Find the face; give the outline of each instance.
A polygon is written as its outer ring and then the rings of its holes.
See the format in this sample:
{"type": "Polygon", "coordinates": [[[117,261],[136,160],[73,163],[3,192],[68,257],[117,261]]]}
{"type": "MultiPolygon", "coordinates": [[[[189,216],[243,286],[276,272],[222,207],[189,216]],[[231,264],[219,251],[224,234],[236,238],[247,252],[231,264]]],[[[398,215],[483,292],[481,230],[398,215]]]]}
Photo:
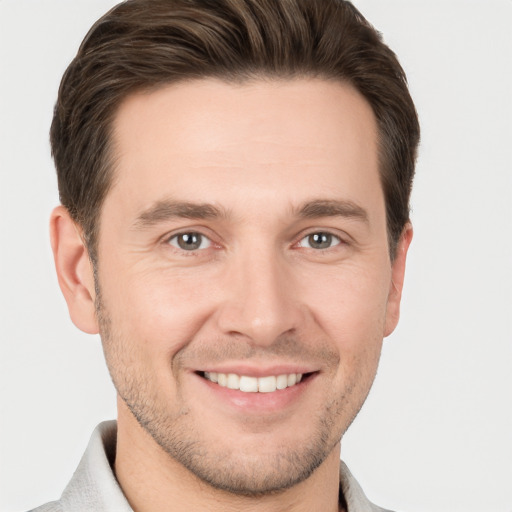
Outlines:
{"type": "Polygon", "coordinates": [[[307,478],[332,453],[364,401],[375,375],[383,337],[393,330],[397,316],[402,268],[401,257],[391,264],[388,251],[384,202],[378,171],[376,122],[369,104],[350,86],[318,80],[258,81],[240,85],[204,80],[169,86],[155,92],[134,95],[123,103],[115,120],[116,180],[103,205],[98,250],[98,317],[107,363],[122,404],[164,451],[207,484],[239,494],[265,493],[287,488],[307,478]]]}

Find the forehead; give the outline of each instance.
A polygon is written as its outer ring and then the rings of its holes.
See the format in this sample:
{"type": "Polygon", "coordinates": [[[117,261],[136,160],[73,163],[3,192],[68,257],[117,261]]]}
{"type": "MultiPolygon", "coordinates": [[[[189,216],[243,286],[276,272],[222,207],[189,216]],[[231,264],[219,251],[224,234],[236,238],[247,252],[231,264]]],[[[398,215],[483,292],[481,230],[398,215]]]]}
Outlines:
{"type": "Polygon", "coordinates": [[[349,192],[353,195],[373,193],[378,200],[381,193],[378,176],[377,127],[371,107],[355,89],[344,83],[313,79],[271,81],[257,80],[239,85],[208,79],[173,84],[152,92],[135,94],[127,98],[121,106],[114,121],[114,145],[116,153],[115,185],[109,195],[129,208],[142,208],[164,196],[179,196],[179,200],[210,202],[228,202],[226,208],[245,207],[246,199],[268,201],[271,196],[279,198],[283,204],[303,200],[307,194],[337,198],[349,192]]]}

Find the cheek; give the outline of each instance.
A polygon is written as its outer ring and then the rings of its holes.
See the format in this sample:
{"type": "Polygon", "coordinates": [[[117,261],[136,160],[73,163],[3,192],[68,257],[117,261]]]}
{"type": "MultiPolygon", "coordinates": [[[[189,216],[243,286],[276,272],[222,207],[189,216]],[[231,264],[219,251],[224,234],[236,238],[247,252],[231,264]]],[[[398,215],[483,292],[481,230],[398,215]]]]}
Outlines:
{"type": "Polygon", "coordinates": [[[347,267],[333,271],[323,278],[323,286],[308,287],[303,293],[314,316],[317,323],[338,346],[341,350],[355,353],[369,349],[374,346],[378,349],[382,340],[383,335],[390,278],[390,272],[382,271],[370,271],[355,267],[351,268],[347,267]]]}
{"type": "Polygon", "coordinates": [[[103,296],[112,321],[121,339],[138,346],[138,350],[161,361],[167,361],[192,339],[210,313],[212,290],[208,288],[210,281],[204,279],[200,276],[183,275],[173,272],[134,272],[133,266],[131,271],[111,273],[117,277],[111,280],[107,277],[101,279],[103,296]],[[125,279],[118,279],[121,274],[125,279]]]}

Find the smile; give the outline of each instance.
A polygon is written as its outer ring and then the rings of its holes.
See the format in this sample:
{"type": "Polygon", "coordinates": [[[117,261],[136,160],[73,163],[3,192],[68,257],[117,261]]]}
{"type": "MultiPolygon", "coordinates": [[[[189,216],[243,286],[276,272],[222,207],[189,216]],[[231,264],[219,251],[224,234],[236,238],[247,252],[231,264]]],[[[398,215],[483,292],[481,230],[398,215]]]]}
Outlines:
{"type": "Polygon", "coordinates": [[[208,380],[219,385],[219,386],[248,393],[270,393],[291,387],[301,382],[303,375],[294,373],[275,376],[253,377],[231,373],[204,372],[204,377],[208,380]]]}

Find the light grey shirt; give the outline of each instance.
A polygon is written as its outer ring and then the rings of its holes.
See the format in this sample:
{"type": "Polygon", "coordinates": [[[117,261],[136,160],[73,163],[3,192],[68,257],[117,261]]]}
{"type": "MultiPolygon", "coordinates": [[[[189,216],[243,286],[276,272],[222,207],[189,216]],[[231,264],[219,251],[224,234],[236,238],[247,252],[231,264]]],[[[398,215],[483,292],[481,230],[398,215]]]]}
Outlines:
{"type": "MultiPolygon", "coordinates": [[[[113,472],[112,467],[115,456],[117,425],[115,421],[109,421],[100,424],[93,433],[85,453],[71,480],[65,489],[59,501],[51,502],[35,509],[32,512],[133,512],[118,483],[113,472]]],[[[345,499],[348,512],[390,512],[374,505],[367,499],[362,490],[343,462],[340,467],[340,486],[345,499]]]]}

